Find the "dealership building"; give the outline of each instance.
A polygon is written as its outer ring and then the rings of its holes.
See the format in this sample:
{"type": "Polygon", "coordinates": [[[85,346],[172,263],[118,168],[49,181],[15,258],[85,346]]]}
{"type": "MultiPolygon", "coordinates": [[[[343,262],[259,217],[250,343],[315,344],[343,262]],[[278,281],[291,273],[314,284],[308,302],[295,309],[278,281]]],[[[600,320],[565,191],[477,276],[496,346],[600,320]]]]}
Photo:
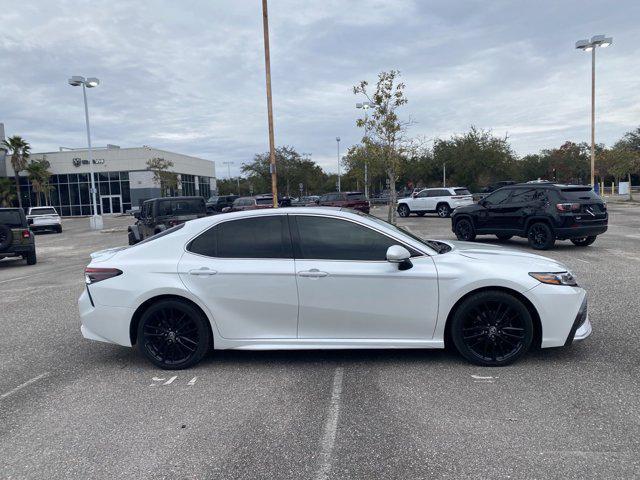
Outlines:
{"type": "MultiPolygon", "coordinates": [[[[123,213],[147,199],[161,196],[160,185],[155,182],[153,172],[149,171],[147,163],[150,159],[160,158],[173,163],[169,171],[176,173],[178,178],[177,189],[169,192],[173,195],[201,196],[207,198],[216,191],[215,162],[205,159],[171,152],[150,147],[121,148],[114,144],[106,147],[93,149],[93,164],[97,193],[98,214],[112,214],[123,213]]],[[[51,190],[46,199],[42,195],[41,204],[47,204],[56,208],[62,216],[91,215],[90,166],[87,149],[70,149],[61,147],[59,151],[30,154],[30,160],[40,160],[45,159],[49,162],[52,175],[50,179],[51,190]]],[[[20,173],[22,203],[25,208],[37,205],[37,195],[24,171],[20,173]]],[[[0,177],[13,177],[14,173],[10,161],[10,155],[0,155],[0,177]]]]}

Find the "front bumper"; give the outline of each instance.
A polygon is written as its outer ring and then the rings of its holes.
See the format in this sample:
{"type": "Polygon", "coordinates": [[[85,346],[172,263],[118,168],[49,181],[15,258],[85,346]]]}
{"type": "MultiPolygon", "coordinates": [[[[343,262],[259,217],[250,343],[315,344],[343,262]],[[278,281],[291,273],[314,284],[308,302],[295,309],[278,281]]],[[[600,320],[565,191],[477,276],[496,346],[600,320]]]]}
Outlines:
{"type": "Polygon", "coordinates": [[[578,341],[586,338],[592,333],[592,328],[588,318],[587,298],[585,297],[575,318],[571,329],[565,342],[565,346],[571,345],[573,341],[578,341]]]}

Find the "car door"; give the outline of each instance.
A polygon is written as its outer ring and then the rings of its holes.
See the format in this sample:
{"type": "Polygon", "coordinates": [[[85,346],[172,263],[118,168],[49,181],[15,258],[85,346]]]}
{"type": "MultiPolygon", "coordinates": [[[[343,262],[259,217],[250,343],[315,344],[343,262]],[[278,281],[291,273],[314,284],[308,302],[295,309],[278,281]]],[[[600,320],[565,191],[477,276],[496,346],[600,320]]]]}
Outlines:
{"type": "Polygon", "coordinates": [[[344,218],[315,215],[291,215],[290,219],[294,249],[299,301],[298,337],[302,339],[431,339],[434,330],[438,308],[438,296],[437,273],[432,258],[408,247],[413,255],[413,267],[407,270],[400,270],[397,265],[386,261],[387,247],[403,243],[368,226],[344,218]]]}
{"type": "Polygon", "coordinates": [[[506,221],[503,210],[511,194],[511,189],[507,188],[502,188],[497,190],[482,200],[480,204],[482,208],[477,217],[477,231],[485,230],[489,232],[500,231],[504,229],[506,225],[506,221]]]}
{"type": "Polygon", "coordinates": [[[539,202],[534,200],[536,196],[536,188],[531,188],[524,187],[514,189],[511,195],[502,206],[500,212],[502,228],[512,233],[517,233],[524,230],[525,219],[529,216],[533,214],[539,202]]]}
{"type": "Polygon", "coordinates": [[[424,211],[428,210],[428,198],[429,190],[423,190],[418,192],[416,196],[412,199],[408,199],[409,204],[412,211],[424,211]]]}
{"type": "Polygon", "coordinates": [[[206,304],[212,314],[218,330],[224,338],[241,339],[297,338],[298,296],[290,236],[286,215],[259,216],[222,221],[202,233],[190,242],[179,263],[179,274],[186,287],[206,304]]]}

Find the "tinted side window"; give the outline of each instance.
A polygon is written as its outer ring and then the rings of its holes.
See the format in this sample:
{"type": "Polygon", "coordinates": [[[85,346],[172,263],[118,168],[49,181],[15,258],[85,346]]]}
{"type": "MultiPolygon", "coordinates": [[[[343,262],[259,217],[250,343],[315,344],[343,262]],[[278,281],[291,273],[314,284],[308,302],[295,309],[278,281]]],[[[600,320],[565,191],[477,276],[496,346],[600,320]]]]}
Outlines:
{"type": "Polygon", "coordinates": [[[538,189],[530,189],[525,188],[521,189],[515,189],[508,203],[528,203],[533,201],[536,197],[536,193],[538,193],[538,189]]]}
{"type": "Polygon", "coordinates": [[[211,257],[228,258],[292,258],[292,251],[291,242],[285,215],[272,216],[242,219],[224,222],[215,226],[203,233],[191,242],[188,248],[191,252],[211,257]]]}
{"type": "Polygon", "coordinates": [[[496,205],[500,204],[505,203],[511,192],[511,189],[503,188],[498,190],[487,197],[485,199],[486,202],[491,205],[496,205]]]}
{"type": "Polygon", "coordinates": [[[417,196],[418,198],[422,198],[430,196],[429,195],[429,191],[425,190],[424,190],[420,192],[419,192],[417,196]]]}
{"type": "Polygon", "coordinates": [[[390,246],[399,244],[399,242],[364,226],[349,221],[332,218],[312,216],[295,216],[299,237],[299,243],[297,247],[296,257],[307,259],[350,260],[373,261],[381,261],[386,260],[386,251],[390,246]]]}

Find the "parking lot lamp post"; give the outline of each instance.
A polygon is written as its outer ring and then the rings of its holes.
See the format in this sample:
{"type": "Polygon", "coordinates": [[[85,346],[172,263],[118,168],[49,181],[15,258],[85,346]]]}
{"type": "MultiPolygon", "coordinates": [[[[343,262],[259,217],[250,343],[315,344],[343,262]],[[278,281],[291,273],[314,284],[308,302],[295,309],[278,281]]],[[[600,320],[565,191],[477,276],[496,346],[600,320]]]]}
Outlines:
{"type": "Polygon", "coordinates": [[[595,58],[596,48],[600,47],[605,48],[612,44],[612,37],[607,37],[604,35],[596,35],[591,38],[591,40],[580,40],[576,42],[575,47],[576,48],[584,51],[591,52],[592,61],[591,72],[591,174],[590,183],[592,187],[595,187],[594,177],[595,171],[595,58]]]}
{"type": "Polygon", "coordinates": [[[340,142],[340,137],[336,137],[337,145],[337,176],[338,174],[337,191],[341,193],[341,179],[340,158],[340,146],[339,148],[340,142]]]}
{"type": "MultiPolygon", "coordinates": [[[[372,102],[366,101],[368,102],[356,103],[356,108],[360,108],[363,109],[365,116],[365,133],[364,137],[367,138],[367,121],[368,119],[367,110],[373,106],[372,102]]],[[[365,191],[365,198],[367,199],[369,198],[368,191],[368,161],[365,155],[364,175],[365,191]]]]}
{"type": "Polygon", "coordinates": [[[80,76],[72,76],[67,82],[72,86],[82,86],[84,102],[87,135],[88,151],[88,160],[90,173],[92,197],[92,206],[93,214],[90,219],[90,228],[94,230],[99,230],[103,228],[103,221],[102,216],[98,214],[94,173],[90,130],[90,126],[87,101],[86,88],[92,88],[97,87],[100,83],[99,79],[94,77],[87,78],[80,76]]]}

